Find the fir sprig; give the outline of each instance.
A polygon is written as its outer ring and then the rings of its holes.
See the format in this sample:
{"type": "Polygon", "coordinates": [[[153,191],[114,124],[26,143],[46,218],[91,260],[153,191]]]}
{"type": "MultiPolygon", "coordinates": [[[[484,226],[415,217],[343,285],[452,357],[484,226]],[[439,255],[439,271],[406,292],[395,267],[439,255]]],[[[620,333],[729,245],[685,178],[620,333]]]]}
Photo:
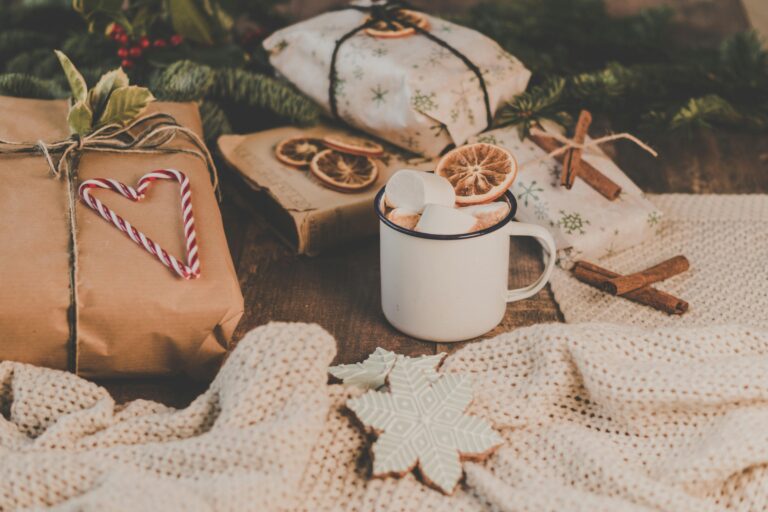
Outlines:
{"type": "Polygon", "coordinates": [[[517,96],[513,100],[502,107],[498,112],[495,119],[495,124],[500,126],[507,125],[517,125],[521,136],[527,136],[533,124],[544,119],[550,119],[562,124],[571,124],[570,114],[562,110],[561,103],[566,82],[561,78],[552,78],[542,85],[532,87],[528,91],[517,96]]]}

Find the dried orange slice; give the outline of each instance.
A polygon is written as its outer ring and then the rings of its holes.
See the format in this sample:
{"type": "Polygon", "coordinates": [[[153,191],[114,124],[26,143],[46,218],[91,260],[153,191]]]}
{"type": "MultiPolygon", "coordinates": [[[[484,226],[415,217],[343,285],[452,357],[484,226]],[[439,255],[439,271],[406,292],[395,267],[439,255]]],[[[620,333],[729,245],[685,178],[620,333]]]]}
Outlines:
{"type": "Polygon", "coordinates": [[[326,186],[342,191],[349,192],[363,189],[374,183],[378,176],[378,167],[375,161],[369,157],[347,154],[330,149],[326,149],[315,155],[310,164],[310,172],[326,186]]]}
{"type": "Polygon", "coordinates": [[[376,157],[382,155],[384,151],[383,146],[370,140],[360,137],[356,137],[340,135],[329,135],[322,138],[327,146],[341,152],[355,155],[376,157]]]}
{"type": "Polygon", "coordinates": [[[501,147],[485,143],[478,143],[456,148],[448,153],[439,161],[435,174],[447,178],[455,189],[457,205],[468,205],[485,203],[493,201],[502,195],[512,184],[517,174],[518,166],[513,156],[507,151],[501,147]]]}
{"type": "Polygon", "coordinates": [[[393,13],[393,19],[388,22],[383,20],[375,22],[372,26],[365,29],[365,33],[370,36],[378,38],[398,38],[405,37],[415,34],[415,29],[400,22],[397,20],[404,20],[425,30],[429,30],[429,21],[423,14],[407,9],[399,9],[393,13]]]}
{"type": "Polygon", "coordinates": [[[276,146],[275,151],[276,158],[285,164],[297,167],[303,167],[309,164],[314,156],[321,151],[325,149],[325,145],[322,139],[307,137],[294,137],[282,141],[276,146]]]}

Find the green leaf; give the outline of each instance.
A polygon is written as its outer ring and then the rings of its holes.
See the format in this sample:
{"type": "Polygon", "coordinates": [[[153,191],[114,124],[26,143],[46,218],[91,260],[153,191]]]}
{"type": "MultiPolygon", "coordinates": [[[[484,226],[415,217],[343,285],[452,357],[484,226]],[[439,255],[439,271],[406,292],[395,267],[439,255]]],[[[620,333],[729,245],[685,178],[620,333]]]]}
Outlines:
{"type": "Polygon", "coordinates": [[[71,106],[68,114],[67,121],[71,132],[82,136],[88,134],[91,130],[93,117],[92,112],[87,103],[83,101],[79,101],[71,106]]]}
{"type": "Polygon", "coordinates": [[[125,72],[121,68],[117,68],[102,75],[96,85],[89,91],[88,98],[88,102],[95,117],[99,118],[105,107],[110,94],[116,89],[129,86],[129,79],[125,72]]]}
{"type": "Polygon", "coordinates": [[[83,77],[67,56],[62,52],[58,50],[54,50],[56,55],[60,62],[70,86],[75,102],[85,102],[87,97],[87,86],[83,77]]]}
{"type": "Polygon", "coordinates": [[[127,86],[115,89],[110,95],[101,117],[99,117],[97,127],[112,123],[126,124],[141,114],[155,98],[147,88],[136,86],[127,86]]]}
{"type": "Polygon", "coordinates": [[[203,12],[193,0],[169,0],[168,5],[172,23],[174,30],[188,39],[197,42],[207,44],[214,44],[211,25],[203,12]]]}

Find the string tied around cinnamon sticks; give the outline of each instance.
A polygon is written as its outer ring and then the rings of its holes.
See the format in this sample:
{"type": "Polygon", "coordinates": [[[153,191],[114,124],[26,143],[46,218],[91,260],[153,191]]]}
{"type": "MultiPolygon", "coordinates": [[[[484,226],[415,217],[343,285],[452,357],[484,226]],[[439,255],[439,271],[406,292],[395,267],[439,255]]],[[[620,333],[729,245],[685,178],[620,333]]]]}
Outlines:
{"type": "Polygon", "coordinates": [[[591,122],[591,116],[588,111],[582,110],[576,125],[573,138],[569,138],[560,134],[544,130],[540,125],[532,127],[530,131],[530,139],[548,154],[523,163],[520,168],[553,158],[563,163],[563,173],[561,177],[561,184],[570,190],[577,176],[599,193],[610,200],[614,200],[621,194],[621,187],[593,166],[581,158],[583,151],[596,148],[605,143],[622,139],[630,141],[656,158],[659,154],[652,148],[630,133],[624,132],[612,134],[592,139],[586,140],[588,129],[591,122]]]}
{"type": "Polygon", "coordinates": [[[589,262],[583,261],[577,261],[572,269],[572,274],[576,279],[601,290],[673,315],[682,315],[688,310],[689,304],[685,301],[666,292],[656,289],[650,285],[686,271],[690,266],[686,256],[679,255],[635,274],[622,275],[589,262]],[[622,293],[613,293],[614,290],[622,293]]]}

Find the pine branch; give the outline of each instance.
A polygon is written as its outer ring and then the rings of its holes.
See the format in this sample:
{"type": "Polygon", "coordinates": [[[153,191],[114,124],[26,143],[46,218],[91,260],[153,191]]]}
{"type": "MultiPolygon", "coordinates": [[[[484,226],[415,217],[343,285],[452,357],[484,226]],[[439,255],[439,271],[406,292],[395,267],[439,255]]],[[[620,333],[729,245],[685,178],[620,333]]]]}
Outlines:
{"type": "Polygon", "coordinates": [[[227,134],[233,132],[232,128],[226,114],[216,102],[207,99],[200,104],[200,111],[205,137],[207,144],[213,146],[221,135],[227,134]]]}
{"type": "Polygon", "coordinates": [[[210,96],[216,99],[231,101],[244,106],[270,110],[282,118],[296,124],[305,125],[316,123],[319,119],[320,109],[316,104],[290,86],[282,82],[266,76],[238,69],[222,69],[217,72],[210,96]]]}
{"type": "Polygon", "coordinates": [[[563,107],[561,103],[566,83],[563,78],[553,78],[541,86],[533,87],[528,91],[515,97],[512,101],[503,106],[497,113],[495,121],[496,126],[517,125],[522,137],[528,135],[532,126],[543,119],[550,119],[562,124],[570,124],[572,120],[568,114],[562,110],[563,107]]]}
{"type": "Polygon", "coordinates": [[[211,67],[186,60],[173,63],[161,73],[155,76],[150,82],[150,86],[157,98],[169,101],[196,101],[205,98],[211,89],[215,79],[215,72],[211,67]]]}
{"type": "Polygon", "coordinates": [[[45,99],[65,98],[68,94],[60,85],[53,81],[41,79],[33,76],[16,73],[8,73],[0,75],[0,94],[9,96],[45,99]]]}

